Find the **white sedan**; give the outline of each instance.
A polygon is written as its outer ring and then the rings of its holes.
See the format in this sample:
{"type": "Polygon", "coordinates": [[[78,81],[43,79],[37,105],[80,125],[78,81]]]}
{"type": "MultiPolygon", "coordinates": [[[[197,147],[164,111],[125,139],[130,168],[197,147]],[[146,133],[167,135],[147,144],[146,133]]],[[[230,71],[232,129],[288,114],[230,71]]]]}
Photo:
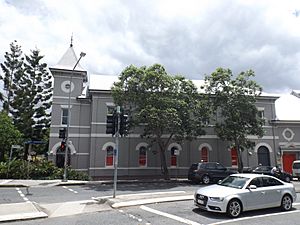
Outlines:
{"type": "Polygon", "coordinates": [[[226,213],[231,217],[237,217],[244,211],[275,207],[281,207],[284,212],[292,209],[292,204],[296,199],[296,192],[293,184],[284,182],[272,176],[256,174],[248,174],[234,174],[229,176],[217,184],[204,187],[201,188],[196,191],[194,197],[194,204],[200,208],[208,211],[226,213]]]}

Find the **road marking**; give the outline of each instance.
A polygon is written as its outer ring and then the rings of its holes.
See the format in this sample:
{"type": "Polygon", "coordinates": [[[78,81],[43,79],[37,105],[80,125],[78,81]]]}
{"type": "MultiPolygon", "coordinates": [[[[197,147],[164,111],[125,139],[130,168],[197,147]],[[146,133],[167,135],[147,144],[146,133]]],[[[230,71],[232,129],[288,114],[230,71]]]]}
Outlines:
{"type": "Polygon", "coordinates": [[[78,192],[72,189],[67,187],[68,186],[61,186],[64,188],[76,194],[78,194],[78,192]]]}
{"type": "Polygon", "coordinates": [[[25,196],[21,190],[19,189],[21,188],[16,188],[17,191],[22,199],[26,202],[30,202],[30,200],[26,197],[25,196]]]}
{"type": "Polygon", "coordinates": [[[167,213],[156,210],[143,205],[144,206],[140,206],[140,208],[146,211],[159,215],[175,220],[186,224],[193,225],[202,225],[198,223],[184,218],[180,217],[167,213]]]}
{"type": "Polygon", "coordinates": [[[253,216],[240,218],[227,220],[225,221],[216,222],[209,224],[206,225],[216,225],[229,223],[234,222],[248,220],[267,217],[281,215],[287,214],[298,213],[300,212],[300,210],[293,210],[295,211],[291,211],[276,213],[265,214],[263,215],[253,216]]]}
{"type": "Polygon", "coordinates": [[[154,192],[140,193],[130,194],[118,195],[118,197],[122,197],[135,196],[141,196],[154,195],[158,195],[173,194],[179,194],[186,193],[186,191],[170,191],[168,192],[154,192]]]}
{"type": "Polygon", "coordinates": [[[131,214],[127,213],[122,210],[119,210],[119,212],[124,214],[128,216],[130,218],[139,221],[137,222],[142,222],[142,219],[135,216],[131,214]]]}

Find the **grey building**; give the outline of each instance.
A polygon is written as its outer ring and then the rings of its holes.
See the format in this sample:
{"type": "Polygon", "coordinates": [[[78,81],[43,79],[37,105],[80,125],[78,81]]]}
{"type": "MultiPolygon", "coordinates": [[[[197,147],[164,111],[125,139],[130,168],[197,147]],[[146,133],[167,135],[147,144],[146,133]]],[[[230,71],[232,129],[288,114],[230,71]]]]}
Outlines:
{"type": "MultiPolygon", "coordinates": [[[[68,117],[70,116],[69,133],[69,145],[68,164],[76,170],[86,172],[95,179],[113,176],[113,153],[115,146],[115,139],[110,135],[106,133],[106,115],[115,107],[110,91],[113,82],[118,80],[116,76],[88,74],[79,64],[73,69],[78,59],[71,45],[59,62],[50,69],[54,79],[53,99],[49,149],[49,157],[58,167],[63,167],[65,153],[60,150],[61,142],[59,135],[59,130],[67,125],[68,117]],[[70,115],[67,114],[70,106],[70,115]]],[[[275,102],[279,97],[265,94],[257,99],[257,107],[266,121],[264,128],[266,133],[262,138],[250,137],[255,143],[255,148],[243,152],[243,162],[246,167],[260,164],[269,165],[281,164],[285,170],[290,171],[290,166],[285,166],[292,160],[299,158],[300,143],[296,141],[300,138],[299,121],[281,121],[276,119],[275,102]],[[293,159],[290,155],[294,154],[293,159]]],[[[186,177],[189,166],[194,162],[201,161],[217,161],[226,166],[237,166],[237,155],[235,149],[230,149],[228,144],[220,140],[214,132],[213,125],[207,127],[207,134],[195,140],[185,142],[181,144],[174,142],[168,146],[167,159],[170,175],[174,177],[179,176],[186,177]]],[[[120,138],[119,149],[118,177],[153,177],[161,174],[160,161],[157,146],[150,146],[146,139],[142,139],[138,133],[133,133],[126,137],[120,138]]]]}

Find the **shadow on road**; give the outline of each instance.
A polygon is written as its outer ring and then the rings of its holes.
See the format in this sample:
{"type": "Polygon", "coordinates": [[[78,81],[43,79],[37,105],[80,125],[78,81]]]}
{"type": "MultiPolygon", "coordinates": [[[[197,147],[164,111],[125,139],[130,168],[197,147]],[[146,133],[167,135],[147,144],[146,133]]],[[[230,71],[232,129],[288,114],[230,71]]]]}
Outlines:
{"type": "MultiPolygon", "coordinates": [[[[146,182],[126,183],[118,183],[116,188],[120,191],[131,191],[136,192],[151,191],[162,190],[166,190],[179,187],[188,187],[195,188],[195,190],[200,186],[198,185],[194,185],[187,181],[188,182],[164,182],[157,181],[153,182],[146,182]]],[[[83,189],[87,189],[97,191],[105,191],[110,190],[113,188],[113,184],[107,184],[103,183],[101,184],[88,184],[81,186],[83,189]]]]}

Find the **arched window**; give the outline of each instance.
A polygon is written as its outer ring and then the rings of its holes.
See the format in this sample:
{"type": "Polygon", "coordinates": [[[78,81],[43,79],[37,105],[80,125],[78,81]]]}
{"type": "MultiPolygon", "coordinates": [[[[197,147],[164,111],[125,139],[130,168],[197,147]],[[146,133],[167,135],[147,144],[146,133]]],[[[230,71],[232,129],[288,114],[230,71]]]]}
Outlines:
{"type": "Polygon", "coordinates": [[[202,147],[201,152],[201,161],[206,162],[208,162],[208,148],[206,147],[202,147]]]}
{"type": "Polygon", "coordinates": [[[270,166],[270,158],[269,149],[265,146],[260,146],[258,149],[257,153],[258,157],[258,164],[260,164],[264,166],[270,166]]]}
{"type": "Polygon", "coordinates": [[[234,148],[232,148],[231,151],[231,158],[232,166],[238,166],[238,161],[237,150],[234,148]]]}
{"type": "Polygon", "coordinates": [[[139,166],[142,167],[146,166],[147,164],[147,148],[145,146],[141,146],[139,149],[139,166]]]}
{"type": "Polygon", "coordinates": [[[177,147],[175,147],[175,146],[171,148],[171,166],[177,166],[177,159],[178,151],[179,151],[177,147]]]}
{"type": "Polygon", "coordinates": [[[114,150],[113,146],[107,146],[106,151],[106,166],[113,166],[113,154],[114,150]]]}

